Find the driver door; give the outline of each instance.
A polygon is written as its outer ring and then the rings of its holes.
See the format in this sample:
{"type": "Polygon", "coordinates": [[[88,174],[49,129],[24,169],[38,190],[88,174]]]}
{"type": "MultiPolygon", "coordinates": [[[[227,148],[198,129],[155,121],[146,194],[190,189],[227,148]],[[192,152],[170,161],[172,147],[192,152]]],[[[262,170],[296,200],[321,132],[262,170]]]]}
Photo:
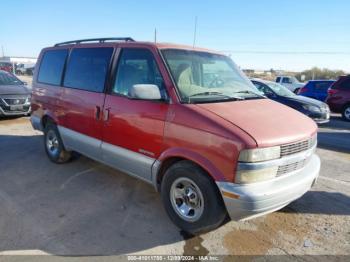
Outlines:
{"type": "Polygon", "coordinates": [[[144,48],[123,48],[120,53],[111,92],[106,95],[104,110],[104,118],[103,139],[102,148],[104,161],[120,170],[145,180],[151,180],[151,167],[163,150],[163,133],[166,116],[168,109],[168,105],[164,82],[159,70],[152,50],[144,48]],[[156,101],[136,99],[129,96],[129,91],[132,86],[137,84],[150,84],[158,86],[162,97],[162,101],[156,101]]]}

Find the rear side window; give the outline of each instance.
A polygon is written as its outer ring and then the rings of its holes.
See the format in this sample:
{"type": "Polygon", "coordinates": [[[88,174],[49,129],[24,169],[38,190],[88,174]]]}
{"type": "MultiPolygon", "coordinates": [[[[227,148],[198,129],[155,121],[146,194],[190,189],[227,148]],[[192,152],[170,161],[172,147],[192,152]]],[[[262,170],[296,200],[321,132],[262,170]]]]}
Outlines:
{"type": "Polygon", "coordinates": [[[56,50],[46,51],[43,56],[40,67],[38,75],[38,82],[54,85],[60,85],[64,66],[68,51],[67,49],[59,49],[61,50],[56,50]]]}
{"type": "Polygon", "coordinates": [[[103,92],[106,78],[111,58],[113,52],[113,48],[78,48],[72,50],[67,67],[64,82],[64,86],[67,87],[84,90],[95,92],[103,92]]]}
{"type": "Polygon", "coordinates": [[[321,92],[326,92],[333,82],[317,82],[314,84],[316,91],[321,92]]]}

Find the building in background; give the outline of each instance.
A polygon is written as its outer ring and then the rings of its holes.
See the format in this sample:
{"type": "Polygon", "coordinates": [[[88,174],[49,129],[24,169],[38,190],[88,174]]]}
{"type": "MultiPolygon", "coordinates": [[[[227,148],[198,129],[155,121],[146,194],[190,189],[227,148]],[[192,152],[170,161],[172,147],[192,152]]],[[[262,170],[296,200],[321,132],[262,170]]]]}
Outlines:
{"type": "Polygon", "coordinates": [[[0,63],[2,63],[11,64],[10,69],[5,71],[12,71],[12,73],[17,74],[32,74],[36,63],[37,62],[37,58],[31,57],[23,57],[7,56],[4,56],[0,57],[0,63]]]}

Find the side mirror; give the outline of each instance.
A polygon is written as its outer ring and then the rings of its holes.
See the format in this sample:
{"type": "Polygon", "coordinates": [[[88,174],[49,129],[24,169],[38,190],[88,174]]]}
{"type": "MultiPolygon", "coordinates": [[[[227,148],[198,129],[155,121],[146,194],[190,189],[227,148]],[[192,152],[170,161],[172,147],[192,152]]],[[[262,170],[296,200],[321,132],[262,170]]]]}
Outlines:
{"type": "Polygon", "coordinates": [[[160,100],[161,98],[161,94],[158,86],[157,85],[149,84],[135,84],[137,85],[133,85],[129,91],[129,94],[128,94],[131,98],[145,100],[160,100]]]}

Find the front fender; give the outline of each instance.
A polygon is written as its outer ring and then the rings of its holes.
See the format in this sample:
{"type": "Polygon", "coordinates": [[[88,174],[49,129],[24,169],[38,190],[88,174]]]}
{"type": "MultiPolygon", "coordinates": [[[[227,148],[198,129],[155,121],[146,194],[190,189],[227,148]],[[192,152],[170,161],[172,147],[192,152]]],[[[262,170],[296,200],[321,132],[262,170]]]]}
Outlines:
{"type": "Polygon", "coordinates": [[[197,153],[188,149],[178,147],[174,148],[171,148],[163,152],[155,162],[152,167],[152,180],[155,187],[158,188],[158,177],[160,174],[159,172],[163,163],[168,159],[173,158],[182,158],[186,160],[190,160],[199,166],[204,170],[212,177],[215,182],[226,181],[224,174],[208,159],[197,153]]]}

